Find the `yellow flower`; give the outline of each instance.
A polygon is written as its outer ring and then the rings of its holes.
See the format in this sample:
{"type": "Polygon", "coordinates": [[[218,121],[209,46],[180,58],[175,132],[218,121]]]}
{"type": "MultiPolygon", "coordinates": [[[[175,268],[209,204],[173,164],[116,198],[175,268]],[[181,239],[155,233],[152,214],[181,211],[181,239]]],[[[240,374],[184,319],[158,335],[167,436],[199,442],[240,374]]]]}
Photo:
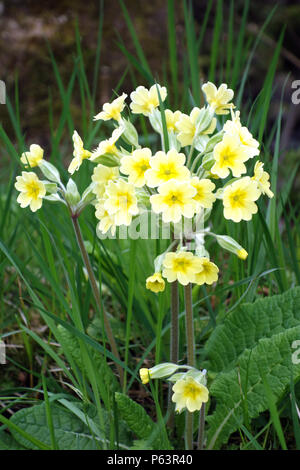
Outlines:
{"type": "Polygon", "coordinates": [[[236,135],[239,137],[241,144],[247,148],[247,152],[250,158],[251,158],[259,154],[259,141],[255,140],[250,132],[246,127],[241,125],[240,118],[240,113],[238,110],[236,113],[232,113],[233,118],[225,123],[223,130],[227,133],[232,135],[236,135]]]}
{"type": "Polygon", "coordinates": [[[227,219],[233,220],[235,222],[239,222],[242,220],[251,220],[253,214],[257,213],[257,206],[254,201],[258,199],[261,194],[256,181],[251,180],[248,176],[234,182],[225,188],[223,194],[224,216],[227,219]]]}
{"type": "Polygon", "coordinates": [[[266,194],[271,199],[274,195],[272,191],[270,189],[270,185],[269,178],[270,178],[269,174],[265,171],[263,169],[264,164],[262,162],[258,161],[255,165],[254,170],[254,175],[252,178],[252,180],[256,181],[260,190],[262,194],[266,194]]]}
{"type": "Polygon", "coordinates": [[[104,205],[105,199],[100,199],[97,203],[95,207],[96,209],[95,215],[98,220],[100,220],[99,225],[98,223],[97,229],[104,234],[108,232],[111,228],[111,232],[113,236],[114,236],[116,232],[116,228],[114,216],[112,216],[105,210],[104,205]]]}
{"type": "Polygon", "coordinates": [[[22,153],[21,158],[21,162],[27,167],[32,167],[30,168],[36,167],[43,158],[44,151],[40,146],[36,144],[32,144],[30,147],[30,151],[22,153]]]}
{"type": "Polygon", "coordinates": [[[145,185],[145,173],[150,167],[149,163],[151,156],[151,150],[148,148],[134,150],[132,154],[128,156],[124,156],[121,161],[121,165],[120,170],[124,175],[129,175],[128,181],[133,184],[137,187],[141,187],[145,185]]]}
{"type": "Polygon", "coordinates": [[[177,280],[183,285],[195,282],[195,278],[196,274],[201,268],[201,263],[200,259],[191,252],[184,251],[180,251],[175,253],[167,253],[164,259],[163,264],[164,267],[162,275],[167,278],[168,282],[173,282],[177,280]]]}
{"type": "Polygon", "coordinates": [[[211,169],[211,173],[218,175],[221,178],[226,178],[230,172],[229,170],[230,168],[234,177],[239,177],[246,172],[246,167],[243,163],[249,159],[249,155],[245,146],[241,145],[239,138],[235,135],[225,134],[221,142],[220,142],[215,146],[213,154],[215,162],[211,169]]]}
{"type": "Polygon", "coordinates": [[[168,132],[176,132],[176,125],[181,116],[182,113],[178,110],[174,112],[168,109],[166,109],[165,112],[166,124],[168,132]]]}
{"type": "Polygon", "coordinates": [[[183,153],[179,153],[174,149],[170,149],[167,154],[162,151],[158,151],[149,161],[150,165],[150,169],[146,171],[145,176],[147,185],[152,188],[156,187],[172,179],[180,180],[180,181],[189,179],[190,173],[188,169],[185,165],[185,161],[186,157],[183,153]]]}
{"type": "Polygon", "coordinates": [[[197,202],[197,208],[202,207],[207,209],[211,208],[217,197],[212,193],[215,188],[215,184],[208,179],[200,179],[196,176],[191,179],[191,185],[195,188],[197,192],[193,199],[197,202]]]}
{"type": "Polygon", "coordinates": [[[142,381],[143,384],[147,384],[149,381],[150,375],[149,371],[150,372],[148,368],[141,368],[139,371],[140,377],[142,381]]]}
{"type": "Polygon", "coordinates": [[[156,272],[158,273],[155,273],[151,276],[146,279],[146,288],[156,293],[164,291],[165,287],[165,281],[164,281],[160,272],[156,272]]]}
{"type": "Polygon", "coordinates": [[[121,113],[123,110],[125,106],[125,100],[127,96],[124,92],[121,96],[112,101],[112,103],[105,103],[103,106],[102,111],[95,116],[94,115],[94,120],[101,120],[99,119],[106,121],[112,119],[113,119],[119,122],[121,119],[121,113]]]}
{"type": "Polygon", "coordinates": [[[124,131],[124,128],[122,125],[113,131],[112,136],[108,139],[100,142],[97,148],[92,152],[90,161],[94,161],[98,158],[104,155],[117,155],[118,151],[118,150],[115,144],[120,137],[124,131]]]}
{"type": "Polygon", "coordinates": [[[98,164],[94,169],[92,177],[92,181],[96,184],[93,190],[93,192],[98,198],[102,197],[105,191],[105,187],[109,181],[117,179],[119,175],[119,171],[117,167],[108,167],[101,164],[98,164]]]}
{"type": "Polygon", "coordinates": [[[173,385],[172,389],[174,393],[172,397],[172,401],[177,404],[175,410],[179,413],[186,408],[189,412],[193,412],[201,409],[202,404],[207,402],[209,394],[208,389],[204,385],[199,383],[193,377],[189,377],[189,376],[182,379],[180,379],[173,385]]]}
{"type": "MultiPolygon", "coordinates": [[[[196,135],[197,124],[197,120],[201,111],[201,109],[197,107],[194,107],[189,116],[183,113],[181,115],[179,119],[176,124],[176,128],[179,133],[177,137],[178,140],[182,146],[192,145],[193,142],[196,135]]],[[[204,131],[200,133],[204,135],[213,133],[215,129],[216,125],[216,120],[217,119],[213,118],[209,127],[204,131]]]]}
{"type": "Polygon", "coordinates": [[[234,94],[233,90],[229,89],[226,84],[222,83],[218,89],[212,82],[208,82],[202,86],[202,90],[206,97],[208,103],[214,110],[217,115],[224,114],[228,114],[229,110],[230,109],[234,108],[234,104],[228,102],[233,99],[234,94]]]}
{"type": "Polygon", "coordinates": [[[135,192],[134,185],[126,182],[120,179],[115,182],[110,181],[106,187],[105,193],[105,197],[104,208],[110,216],[113,216],[114,222],[117,226],[121,225],[125,225],[129,226],[132,220],[132,216],[137,215],[139,211],[137,204],[137,198],[135,192]]]}
{"type": "Polygon", "coordinates": [[[150,201],[152,206],[152,210],[156,213],[162,213],[162,219],[164,223],[172,222],[176,223],[180,222],[182,216],[189,218],[192,218],[196,209],[196,203],[193,198],[196,193],[196,189],[191,185],[189,181],[185,181],[183,182],[173,179],[161,185],[158,189],[158,194],[150,196],[150,201]]]}
{"type": "Polygon", "coordinates": [[[195,283],[199,285],[201,285],[205,283],[209,285],[210,285],[217,281],[218,277],[218,274],[219,270],[217,266],[207,258],[205,257],[201,257],[200,259],[199,257],[201,264],[201,269],[196,274],[195,279],[195,283]]]}
{"type": "Polygon", "coordinates": [[[248,255],[247,251],[245,249],[241,249],[237,251],[237,255],[240,259],[245,260],[247,259],[248,255]]]}
{"type": "Polygon", "coordinates": [[[32,172],[22,172],[22,176],[17,176],[16,180],[15,187],[20,193],[17,199],[17,201],[23,209],[29,205],[32,212],[34,212],[41,208],[42,204],[42,200],[46,193],[46,189],[44,183],[40,181],[36,174],[32,172]]]}
{"type": "Polygon", "coordinates": [[[71,174],[78,170],[81,165],[83,160],[88,158],[91,156],[91,152],[87,150],[85,150],[83,146],[83,142],[76,130],[75,130],[72,137],[73,141],[74,148],[73,155],[74,157],[69,166],[68,171],[71,174]]]}
{"type": "Polygon", "coordinates": [[[137,87],[135,91],[131,93],[130,97],[132,101],[130,104],[130,107],[133,113],[138,114],[142,114],[148,117],[150,113],[151,114],[153,110],[159,106],[159,99],[157,91],[157,87],[158,87],[161,99],[163,101],[165,100],[167,95],[167,91],[165,87],[161,87],[160,85],[153,85],[149,90],[142,86],[137,87]]]}

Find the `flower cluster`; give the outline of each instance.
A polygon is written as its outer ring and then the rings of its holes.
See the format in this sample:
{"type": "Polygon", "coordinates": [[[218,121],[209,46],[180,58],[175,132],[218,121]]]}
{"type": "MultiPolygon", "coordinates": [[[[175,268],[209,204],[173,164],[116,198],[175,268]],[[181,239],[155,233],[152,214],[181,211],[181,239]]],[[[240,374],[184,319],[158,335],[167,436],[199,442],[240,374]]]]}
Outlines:
{"type": "Polygon", "coordinates": [[[161,363],[149,369],[145,368],[140,369],[139,373],[143,384],[147,384],[151,379],[163,379],[168,377],[167,380],[173,383],[172,390],[173,391],[172,400],[175,404],[175,412],[180,413],[186,409],[190,412],[199,411],[204,403],[208,402],[209,394],[206,384],[206,370],[200,371],[192,367],[185,365],[180,366],[172,363],[161,363]],[[180,369],[187,369],[187,372],[176,372],[180,369]]]}
{"type": "Polygon", "coordinates": [[[202,108],[194,107],[188,115],[178,110],[160,109],[167,98],[167,89],[157,84],[148,89],[141,85],[131,93],[129,110],[134,114],[141,114],[147,117],[152,127],[161,137],[162,149],[153,153],[149,147],[140,147],[138,134],[130,119],[125,117],[127,95],[124,93],[110,103],[106,103],[94,119],[112,122],[115,127],[110,137],[101,141],[95,149],[88,151],[76,130],[73,135],[73,157],[68,169],[71,175],[78,171],[85,160],[95,164],[90,185],[81,198],[74,182],[70,179],[66,189],[61,182],[57,170],[43,159],[43,149],[37,145],[31,145],[30,151],[22,154],[21,161],[28,170],[38,166],[50,181],[40,181],[34,173],[25,171],[17,177],[16,188],[20,193],[18,200],[22,207],[29,206],[33,212],[41,207],[43,199],[61,200],[79,213],[88,202],[95,206],[95,216],[99,220],[97,232],[103,234],[110,232],[114,235],[120,226],[130,226],[134,218],[146,211],[156,214],[161,224],[170,224],[172,231],[180,234],[178,240],[154,261],[154,273],[146,279],[146,287],[156,293],[165,290],[165,279],[170,283],[177,281],[181,284],[212,284],[218,280],[218,267],[210,260],[210,256],[205,247],[205,236],[212,236],[220,246],[232,252],[241,259],[247,259],[247,251],[228,235],[215,234],[210,227],[204,228],[204,224],[209,218],[210,212],[218,200],[222,201],[224,218],[236,222],[249,221],[258,210],[257,201],[262,194],[273,198],[268,175],[261,160],[255,162],[253,175],[247,175],[246,163],[260,154],[259,143],[241,122],[240,113],[232,102],[235,93],[223,83],[219,88],[209,82],[201,86],[207,103],[202,108]],[[224,125],[218,122],[218,115],[230,115],[224,125]],[[182,227],[187,219],[191,224],[188,233],[182,227]]]}

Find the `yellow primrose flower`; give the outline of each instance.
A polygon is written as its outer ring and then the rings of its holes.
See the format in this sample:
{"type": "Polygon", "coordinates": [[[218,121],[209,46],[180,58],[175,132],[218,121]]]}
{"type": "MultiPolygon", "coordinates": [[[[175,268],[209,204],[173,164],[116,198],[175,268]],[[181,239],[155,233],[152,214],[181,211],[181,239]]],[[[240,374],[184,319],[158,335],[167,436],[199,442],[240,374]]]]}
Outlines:
{"type": "Polygon", "coordinates": [[[105,192],[105,198],[104,207],[107,212],[110,216],[113,216],[115,225],[125,225],[129,226],[132,220],[132,216],[137,215],[139,211],[137,204],[137,198],[135,192],[134,185],[126,182],[120,179],[115,182],[110,181],[106,187],[105,192]]]}
{"type": "Polygon", "coordinates": [[[105,103],[103,106],[102,111],[95,116],[94,115],[94,120],[102,120],[106,121],[112,119],[113,119],[119,122],[121,119],[121,113],[123,110],[125,106],[125,100],[127,96],[127,94],[123,93],[122,95],[114,100],[110,103],[105,103]]]}
{"type": "Polygon", "coordinates": [[[254,170],[254,175],[252,178],[252,180],[256,181],[260,190],[262,194],[266,194],[271,199],[274,195],[272,191],[270,189],[270,183],[269,178],[270,178],[269,174],[265,171],[263,169],[264,164],[262,162],[258,161],[255,165],[254,170]]]}
{"type": "Polygon", "coordinates": [[[212,173],[217,175],[221,178],[226,178],[229,174],[231,170],[234,177],[239,177],[247,171],[244,162],[249,159],[249,154],[245,146],[241,145],[240,140],[237,135],[224,134],[222,141],[217,144],[214,149],[213,154],[215,162],[211,169],[212,173]]]}
{"type": "Polygon", "coordinates": [[[243,259],[241,260],[246,260],[248,256],[248,252],[244,249],[241,249],[237,251],[237,254],[238,258],[243,259]]]}
{"type": "Polygon", "coordinates": [[[151,158],[149,162],[151,168],[145,172],[145,176],[147,185],[152,188],[156,187],[170,180],[171,179],[175,179],[180,181],[189,179],[190,173],[188,169],[185,165],[186,156],[182,153],[178,153],[176,149],[170,149],[167,154],[163,151],[159,151],[151,158]]]}
{"type": "Polygon", "coordinates": [[[96,209],[95,215],[98,220],[100,220],[99,225],[98,223],[97,229],[101,231],[100,232],[104,234],[107,233],[111,228],[111,232],[113,236],[115,235],[116,231],[116,226],[114,216],[111,216],[104,207],[104,205],[105,199],[100,199],[97,203],[95,207],[96,209]]]}
{"type": "Polygon", "coordinates": [[[34,212],[41,208],[42,204],[42,200],[46,193],[46,189],[44,183],[40,181],[36,174],[32,172],[25,172],[23,171],[21,176],[17,176],[16,180],[15,187],[20,193],[17,199],[17,203],[18,202],[22,208],[29,206],[32,212],[34,212]]]}
{"type": "Polygon", "coordinates": [[[238,223],[242,220],[251,220],[253,214],[257,213],[257,206],[254,201],[258,199],[261,194],[256,181],[247,176],[247,177],[242,178],[225,187],[223,195],[224,217],[238,223]]]}
{"type": "Polygon", "coordinates": [[[199,257],[201,264],[201,269],[196,274],[195,279],[195,283],[199,285],[201,285],[205,283],[209,285],[210,285],[217,281],[218,279],[218,274],[219,270],[217,266],[207,258],[205,257],[201,257],[200,259],[199,257]]]}
{"type": "Polygon", "coordinates": [[[199,383],[192,377],[187,376],[186,378],[180,379],[173,385],[172,389],[174,393],[172,397],[172,401],[176,404],[175,410],[178,414],[186,408],[189,412],[193,412],[201,409],[202,404],[207,402],[209,394],[208,389],[204,385],[199,383]]]}
{"type": "Polygon", "coordinates": [[[161,292],[164,291],[165,287],[165,281],[164,281],[160,272],[156,272],[158,273],[155,273],[151,276],[146,279],[146,288],[150,290],[155,293],[161,292]]]}
{"type": "Polygon", "coordinates": [[[40,146],[36,144],[32,144],[30,147],[30,151],[22,153],[21,158],[21,162],[27,167],[32,167],[30,168],[36,167],[43,158],[44,151],[40,146]]]}
{"type": "Polygon", "coordinates": [[[108,167],[101,164],[98,164],[94,169],[93,174],[91,178],[94,183],[96,183],[95,188],[94,186],[93,192],[98,198],[102,197],[105,191],[105,187],[109,181],[114,180],[116,180],[119,176],[119,171],[118,167],[108,167]]]}
{"type": "Polygon", "coordinates": [[[167,91],[165,87],[161,87],[160,85],[153,85],[149,90],[142,86],[137,87],[137,89],[129,95],[131,99],[130,107],[133,113],[138,114],[142,114],[146,116],[149,116],[155,108],[159,107],[159,99],[157,91],[157,87],[158,87],[161,99],[163,101],[165,100],[167,95],[167,91]]]}
{"type": "Polygon", "coordinates": [[[242,145],[246,146],[249,157],[250,158],[254,157],[260,153],[259,148],[259,141],[255,140],[250,132],[246,127],[241,125],[240,118],[240,113],[238,110],[236,113],[232,113],[232,120],[228,120],[224,125],[223,130],[227,133],[233,135],[238,135],[239,138],[242,145]]]}
{"type": "Polygon", "coordinates": [[[177,280],[183,285],[195,282],[195,278],[196,274],[200,270],[202,265],[200,259],[191,252],[184,251],[180,251],[175,253],[171,252],[166,254],[163,263],[164,268],[162,275],[167,278],[168,282],[173,282],[177,280]]]}
{"type": "Polygon", "coordinates": [[[202,86],[202,90],[206,97],[208,104],[214,109],[215,113],[219,115],[224,114],[228,114],[229,110],[230,109],[234,108],[234,104],[228,102],[233,99],[234,94],[233,90],[229,89],[226,84],[222,83],[218,89],[212,82],[208,82],[202,86]]]}
{"type": "Polygon", "coordinates": [[[211,208],[217,197],[212,193],[215,188],[215,184],[208,179],[204,178],[205,179],[200,179],[196,176],[191,179],[191,185],[195,188],[197,192],[193,199],[197,202],[197,207],[201,207],[209,209],[211,208]]]}
{"type": "Polygon", "coordinates": [[[150,372],[148,368],[141,368],[139,371],[140,377],[142,381],[142,384],[147,384],[149,381],[150,376],[150,372]]]}
{"type": "MultiPolygon", "coordinates": [[[[192,145],[195,137],[197,125],[197,120],[201,111],[201,109],[195,106],[189,115],[182,113],[179,119],[176,124],[176,128],[179,133],[178,134],[177,138],[180,143],[183,147],[185,146],[192,145]]],[[[213,133],[216,127],[216,120],[217,119],[213,118],[209,127],[204,131],[200,133],[203,135],[205,135],[213,133]]]]}
{"type": "Polygon", "coordinates": [[[150,196],[150,201],[152,206],[152,210],[156,213],[162,213],[162,219],[164,223],[172,222],[176,223],[180,222],[182,216],[188,218],[192,218],[196,209],[196,203],[193,198],[196,194],[196,189],[187,181],[183,182],[173,179],[161,185],[158,189],[158,194],[150,196]]]}
{"type": "Polygon", "coordinates": [[[68,171],[71,174],[78,170],[81,165],[83,160],[88,158],[91,156],[91,152],[83,148],[83,142],[76,130],[75,130],[72,137],[74,148],[73,155],[74,157],[69,166],[68,171]]]}
{"type": "Polygon", "coordinates": [[[176,132],[176,125],[182,114],[181,111],[178,110],[174,112],[168,109],[166,109],[165,112],[166,124],[168,132],[176,132]]]}
{"type": "Polygon", "coordinates": [[[93,161],[100,157],[104,155],[115,155],[119,152],[115,144],[120,137],[124,131],[124,127],[120,126],[113,131],[112,136],[108,139],[100,142],[97,148],[92,152],[90,160],[93,161]]]}
{"type": "Polygon", "coordinates": [[[145,173],[150,167],[151,150],[148,148],[136,149],[138,150],[133,151],[131,155],[126,156],[122,157],[120,171],[124,174],[129,176],[128,181],[133,184],[137,187],[141,187],[145,185],[145,173]]]}

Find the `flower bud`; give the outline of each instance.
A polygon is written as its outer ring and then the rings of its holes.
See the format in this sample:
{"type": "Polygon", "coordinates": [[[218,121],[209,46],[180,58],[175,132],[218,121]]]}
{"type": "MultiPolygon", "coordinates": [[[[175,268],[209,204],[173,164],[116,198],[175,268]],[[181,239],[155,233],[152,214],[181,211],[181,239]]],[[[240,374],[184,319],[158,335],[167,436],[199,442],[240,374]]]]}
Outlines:
{"type": "Polygon", "coordinates": [[[128,120],[124,119],[122,119],[122,126],[124,127],[124,131],[123,132],[122,137],[128,144],[133,146],[136,148],[140,147],[139,146],[138,139],[138,134],[136,129],[132,123],[128,120]]]}
{"type": "Polygon", "coordinates": [[[224,235],[215,235],[216,238],[219,245],[223,248],[237,255],[240,259],[244,260],[247,258],[248,254],[246,250],[237,242],[232,238],[230,236],[224,235]]]}
{"type": "Polygon", "coordinates": [[[66,200],[71,206],[75,206],[81,200],[80,195],[78,191],[76,183],[70,178],[67,184],[66,189],[65,198],[66,200]]]}
{"type": "Polygon", "coordinates": [[[139,372],[143,384],[147,384],[148,383],[150,378],[152,379],[163,378],[167,377],[173,374],[179,367],[178,365],[171,363],[161,363],[149,369],[145,368],[141,368],[139,372]]]}
{"type": "Polygon", "coordinates": [[[41,160],[38,164],[38,166],[45,177],[49,180],[59,184],[61,183],[60,176],[60,175],[56,167],[49,162],[44,160],[41,160]]]}
{"type": "Polygon", "coordinates": [[[58,190],[56,183],[53,183],[48,181],[43,180],[42,182],[44,185],[48,194],[53,194],[57,193],[57,188],[58,190]]]}

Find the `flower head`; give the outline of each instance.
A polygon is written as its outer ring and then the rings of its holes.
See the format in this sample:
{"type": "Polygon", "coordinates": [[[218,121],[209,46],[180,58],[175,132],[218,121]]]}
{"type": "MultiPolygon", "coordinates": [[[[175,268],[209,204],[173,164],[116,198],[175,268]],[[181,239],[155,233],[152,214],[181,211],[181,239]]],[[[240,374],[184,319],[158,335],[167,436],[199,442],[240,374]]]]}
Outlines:
{"type": "Polygon", "coordinates": [[[162,213],[162,219],[164,223],[172,222],[176,223],[180,222],[182,216],[188,218],[192,218],[196,209],[196,203],[193,198],[196,194],[196,189],[191,185],[189,181],[180,181],[173,179],[159,186],[158,190],[158,194],[150,196],[150,201],[152,206],[152,210],[156,213],[162,213]]]}
{"type": "Polygon", "coordinates": [[[270,183],[269,179],[270,177],[268,173],[263,169],[264,164],[262,162],[258,161],[255,165],[254,170],[254,175],[252,178],[252,180],[256,181],[258,185],[258,187],[262,194],[266,194],[271,199],[274,195],[272,191],[270,189],[270,183]]]}
{"type": "Polygon", "coordinates": [[[257,213],[257,206],[255,202],[259,197],[261,193],[258,187],[257,182],[246,176],[225,187],[223,195],[224,217],[238,223],[242,220],[251,220],[253,214],[257,213]]]}
{"type": "Polygon", "coordinates": [[[248,252],[244,249],[243,248],[237,251],[237,255],[240,259],[245,260],[246,260],[248,256],[248,252]]]}
{"type": "Polygon", "coordinates": [[[177,130],[176,126],[182,114],[181,111],[178,110],[174,112],[168,109],[166,109],[165,112],[166,124],[168,132],[176,132],[177,130]]]}
{"type": "Polygon", "coordinates": [[[201,208],[201,207],[209,209],[211,208],[217,197],[212,193],[215,188],[215,184],[208,179],[204,178],[205,179],[200,179],[196,176],[191,179],[191,185],[195,188],[197,192],[193,199],[196,201],[198,207],[201,208]]]}
{"type": "Polygon", "coordinates": [[[132,216],[137,215],[139,211],[137,204],[137,198],[135,192],[134,185],[120,179],[116,181],[110,181],[106,187],[104,195],[105,200],[104,203],[104,208],[110,216],[113,216],[114,224],[118,226],[123,225],[129,226],[132,220],[132,216]]]}
{"type": "Polygon", "coordinates": [[[185,161],[186,157],[183,153],[179,153],[174,149],[170,149],[167,154],[163,151],[159,151],[149,160],[150,168],[145,174],[146,182],[149,187],[156,187],[172,179],[180,180],[180,181],[189,179],[190,173],[188,169],[185,165],[185,161]]]}
{"type": "Polygon", "coordinates": [[[40,146],[36,144],[32,144],[30,147],[30,151],[22,153],[21,157],[21,161],[26,167],[28,166],[32,168],[37,166],[39,163],[43,158],[44,151],[40,146]]]}
{"type": "Polygon", "coordinates": [[[216,114],[220,115],[221,114],[228,114],[230,109],[234,108],[234,104],[228,102],[233,99],[234,94],[233,90],[229,89],[226,84],[222,83],[218,89],[212,82],[208,82],[202,86],[202,90],[206,97],[208,104],[214,109],[216,114]]]}
{"type": "Polygon", "coordinates": [[[136,149],[138,150],[133,151],[131,155],[126,156],[122,157],[120,170],[124,175],[129,175],[128,180],[129,182],[134,184],[137,187],[141,187],[145,185],[145,172],[150,168],[151,150],[148,148],[136,149]]]}
{"type": "Polygon", "coordinates": [[[161,292],[164,291],[165,287],[165,281],[164,281],[160,272],[156,272],[158,273],[155,273],[146,279],[146,288],[150,290],[155,293],[161,292]]]}
{"type": "MultiPolygon", "coordinates": [[[[176,123],[176,127],[178,132],[177,138],[182,146],[192,145],[197,133],[197,122],[199,119],[200,114],[204,108],[201,109],[195,106],[189,115],[182,113],[179,119],[176,123]]],[[[217,119],[213,118],[209,126],[200,133],[204,135],[213,133],[215,129],[216,125],[216,120],[217,119]]]]}
{"type": "Polygon", "coordinates": [[[110,103],[105,103],[103,106],[102,111],[95,116],[94,115],[94,120],[101,120],[99,119],[106,121],[112,119],[113,119],[119,122],[121,119],[121,113],[123,110],[125,106],[125,100],[127,96],[127,94],[123,93],[122,95],[114,100],[110,103]]]}
{"type": "Polygon", "coordinates": [[[105,191],[105,187],[108,183],[108,182],[112,180],[116,180],[119,176],[119,171],[117,167],[108,167],[101,164],[98,164],[94,169],[92,177],[92,181],[96,184],[93,190],[93,192],[98,198],[102,197],[105,191]]]}
{"type": "Polygon", "coordinates": [[[149,371],[149,369],[147,368],[141,368],[139,371],[140,377],[142,381],[142,382],[144,385],[148,383],[149,381],[150,376],[149,371]]]}
{"type": "Polygon", "coordinates": [[[199,257],[194,256],[192,252],[182,251],[174,253],[167,253],[164,259],[163,264],[164,267],[162,275],[167,278],[168,282],[173,282],[177,280],[183,285],[195,282],[195,278],[196,274],[201,268],[201,262],[199,257]]]}
{"type": "Polygon", "coordinates": [[[75,130],[72,137],[73,141],[74,148],[73,155],[74,157],[71,162],[67,171],[71,174],[78,170],[81,165],[83,160],[88,158],[91,156],[91,152],[83,148],[83,142],[76,130],[75,130]]]}
{"type": "Polygon", "coordinates": [[[207,402],[209,394],[208,390],[205,385],[198,382],[191,376],[187,376],[177,381],[173,386],[172,389],[174,393],[172,397],[172,401],[177,404],[175,410],[179,413],[186,408],[189,412],[193,412],[201,409],[202,404],[207,402]]]}
{"type": "Polygon", "coordinates": [[[158,87],[160,95],[162,101],[166,100],[167,92],[166,88],[155,84],[149,90],[142,86],[137,87],[135,91],[131,93],[130,97],[132,101],[130,104],[130,107],[133,113],[138,114],[142,114],[146,116],[149,116],[155,108],[159,107],[159,99],[157,91],[158,87]]]}
{"type": "Polygon", "coordinates": [[[249,159],[249,155],[245,146],[241,145],[240,140],[237,135],[224,134],[222,141],[215,146],[213,154],[215,162],[211,169],[212,173],[217,175],[221,178],[226,178],[229,174],[231,169],[233,176],[240,177],[244,173],[246,173],[246,167],[243,163],[249,159]]]}
{"type": "Polygon", "coordinates": [[[106,155],[117,155],[118,151],[118,150],[115,144],[120,137],[124,131],[124,126],[120,126],[114,130],[111,137],[110,138],[100,142],[97,148],[92,152],[90,161],[97,161],[98,158],[103,156],[106,155]]]}
{"type": "Polygon", "coordinates": [[[199,285],[206,284],[210,285],[217,281],[218,277],[218,274],[219,270],[217,266],[207,258],[205,257],[201,257],[200,259],[199,257],[201,264],[201,269],[196,274],[195,279],[195,283],[199,285]]]}
{"type": "Polygon", "coordinates": [[[97,228],[100,232],[104,234],[111,230],[112,235],[114,236],[116,232],[116,228],[115,219],[113,215],[110,215],[104,207],[104,205],[105,199],[99,199],[95,207],[96,209],[95,215],[98,220],[101,220],[98,224],[97,228]]]}
{"type": "Polygon", "coordinates": [[[251,158],[259,154],[259,141],[255,140],[250,132],[246,127],[241,125],[240,118],[240,113],[238,110],[236,113],[232,113],[232,120],[228,120],[224,125],[223,129],[227,134],[234,135],[238,136],[242,145],[246,147],[249,158],[251,158]]]}
{"type": "Polygon", "coordinates": [[[32,212],[34,212],[41,208],[42,204],[42,200],[46,193],[46,189],[44,183],[40,181],[36,174],[32,172],[25,172],[23,171],[21,176],[17,176],[16,180],[15,187],[20,193],[17,199],[17,203],[18,202],[22,208],[29,206],[32,212]]]}

